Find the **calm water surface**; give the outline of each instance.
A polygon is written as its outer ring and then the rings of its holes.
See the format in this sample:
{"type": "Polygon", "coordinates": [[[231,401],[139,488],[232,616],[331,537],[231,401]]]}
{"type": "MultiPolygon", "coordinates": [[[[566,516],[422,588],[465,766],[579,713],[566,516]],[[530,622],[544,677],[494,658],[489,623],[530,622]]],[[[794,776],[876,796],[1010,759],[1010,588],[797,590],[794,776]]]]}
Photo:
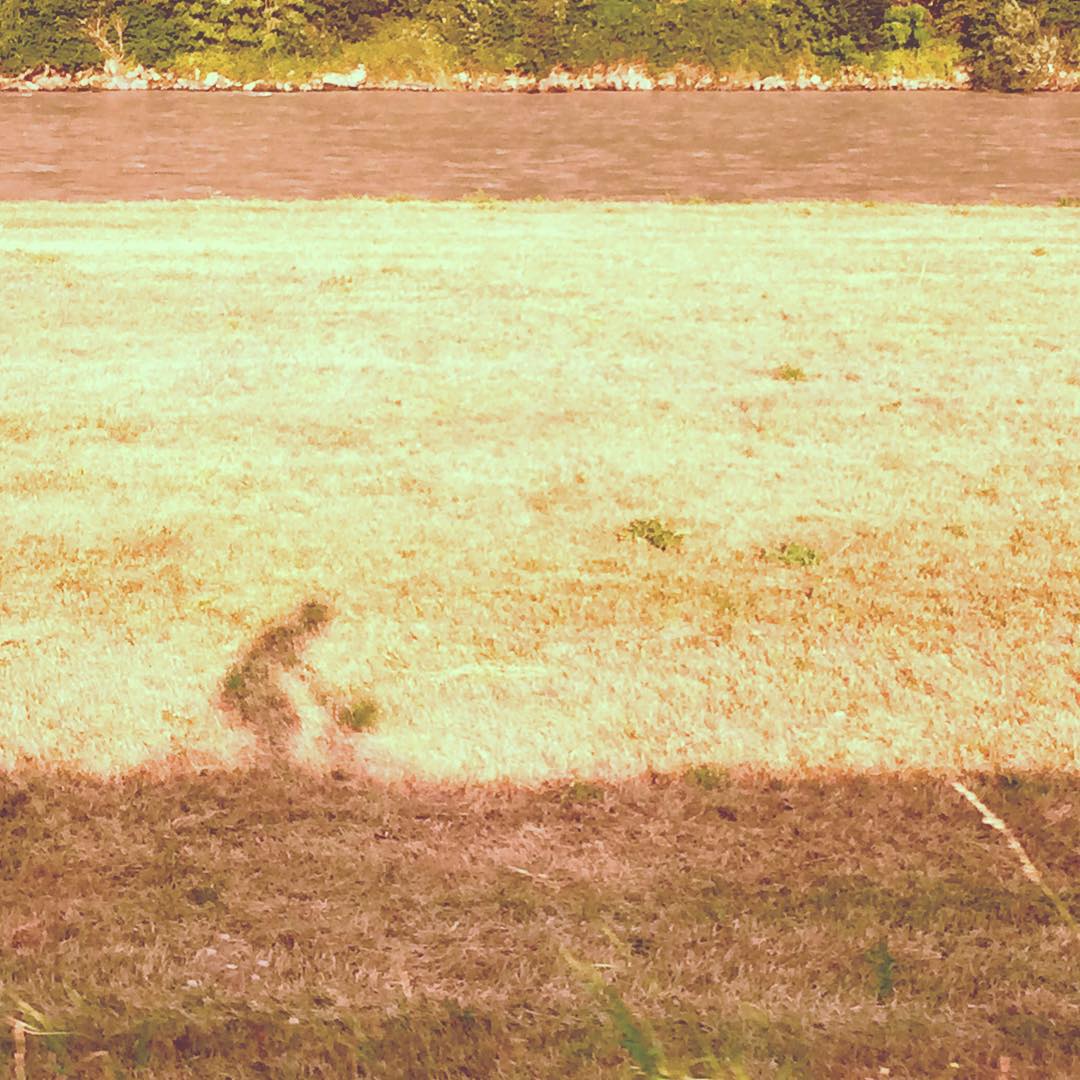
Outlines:
{"type": "Polygon", "coordinates": [[[821,198],[956,202],[1053,202],[1062,195],[1080,196],[1080,94],[1003,95],[939,92],[496,95],[371,92],[265,96],[135,92],[131,93],[0,95],[0,199],[98,200],[209,197],[314,198],[398,194],[449,199],[482,190],[499,197],[656,199],[661,198],[764,199],[821,198]]]}

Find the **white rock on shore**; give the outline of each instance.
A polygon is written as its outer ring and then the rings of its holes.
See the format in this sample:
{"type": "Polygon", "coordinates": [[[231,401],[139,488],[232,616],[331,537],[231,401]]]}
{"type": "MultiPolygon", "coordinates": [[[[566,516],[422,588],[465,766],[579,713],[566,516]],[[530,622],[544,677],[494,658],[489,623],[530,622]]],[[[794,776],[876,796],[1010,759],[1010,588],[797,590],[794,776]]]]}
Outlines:
{"type": "Polygon", "coordinates": [[[367,76],[366,68],[362,65],[358,65],[354,70],[346,74],[332,73],[322,74],[321,81],[323,86],[335,89],[357,89],[365,83],[367,76]]]}
{"type": "MultiPolygon", "coordinates": [[[[253,80],[241,85],[214,71],[188,78],[110,59],[100,68],[67,73],[45,66],[14,76],[0,76],[0,91],[24,92],[78,90],[123,90],[172,89],[198,92],[236,90],[257,93],[333,90],[392,89],[413,91],[464,90],[479,92],[565,93],[572,91],[687,91],[789,91],[820,90],[845,91],[945,89],[969,90],[970,74],[960,67],[947,77],[907,78],[896,72],[881,74],[848,67],[829,80],[802,71],[791,81],[777,74],[763,77],[754,72],[719,74],[682,62],[654,78],[632,64],[600,65],[577,73],[558,67],[542,78],[526,74],[474,74],[464,71],[438,78],[432,83],[416,83],[393,80],[370,82],[363,64],[346,73],[330,72],[300,83],[253,80]]],[[[1080,92],[1080,72],[1055,70],[1042,91],[1080,92]]]]}

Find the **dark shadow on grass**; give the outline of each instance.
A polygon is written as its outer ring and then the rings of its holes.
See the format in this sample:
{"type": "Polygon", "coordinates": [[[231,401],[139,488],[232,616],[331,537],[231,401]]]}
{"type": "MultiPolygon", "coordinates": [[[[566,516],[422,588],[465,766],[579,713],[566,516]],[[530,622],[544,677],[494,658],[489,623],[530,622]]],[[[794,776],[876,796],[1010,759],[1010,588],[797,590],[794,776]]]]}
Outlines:
{"type": "MultiPolygon", "coordinates": [[[[38,769],[0,776],[0,1013],[63,1036],[28,1036],[28,1076],[47,1075],[57,1061],[82,1078],[143,1066],[155,1078],[251,1075],[596,1077],[627,1074],[627,1027],[564,961],[564,951],[592,965],[662,1048],[672,1075],[717,1075],[714,1062],[740,1062],[750,1077],[769,1076],[786,1060],[790,1076],[932,1075],[995,1075],[1003,1055],[1015,1076],[1066,1077],[1080,1059],[1080,1021],[1075,1012],[1075,940],[1037,887],[1022,875],[1013,850],[940,775],[820,774],[807,778],[706,768],[615,783],[551,783],[539,788],[386,785],[293,769],[164,774],[149,768],[112,782],[38,769]]],[[[1080,913],[1080,776],[1054,773],[963,776],[962,780],[1011,827],[1074,916],[1080,913]]],[[[247,671],[303,637],[298,621],[282,636],[268,630],[247,671]]],[[[0,1025],[0,1061],[13,1055],[11,1025],[0,1025]]]]}
{"type": "Polygon", "coordinates": [[[218,703],[221,710],[257,735],[260,756],[264,763],[281,763],[287,758],[289,742],[300,726],[300,720],[292,703],[278,681],[282,673],[295,671],[303,662],[303,652],[317,636],[326,631],[334,612],[328,603],[310,599],[287,616],[268,624],[251,643],[226,673],[220,686],[218,703]]]}

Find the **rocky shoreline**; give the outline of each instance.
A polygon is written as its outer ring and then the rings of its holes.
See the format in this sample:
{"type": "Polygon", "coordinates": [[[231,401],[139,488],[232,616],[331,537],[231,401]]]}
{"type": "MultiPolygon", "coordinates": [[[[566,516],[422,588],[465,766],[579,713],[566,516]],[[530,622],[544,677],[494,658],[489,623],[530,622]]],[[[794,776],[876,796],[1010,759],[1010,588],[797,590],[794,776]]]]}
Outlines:
{"type": "MultiPolygon", "coordinates": [[[[278,93],[374,90],[426,92],[559,93],[582,91],[768,91],[865,91],[970,90],[970,76],[960,67],[948,78],[906,78],[894,73],[886,75],[850,68],[831,78],[803,73],[793,79],[774,75],[762,78],[755,73],[727,75],[683,64],[656,77],[631,64],[599,66],[578,73],[557,68],[542,78],[512,73],[502,75],[461,72],[428,83],[370,79],[362,65],[347,73],[330,72],[299,82],[252,81],[242,84],[213,71],[190,78],[137,65],[128,66],[111,59],[101,68],[69,72],[42,67],[14,76],[0,76],[0,91],[28,94],[38,92],[151,91],[278,93]]],[[[1080,92],[1080,72],[1057,71],[1037,92],[1080,92]]]]}

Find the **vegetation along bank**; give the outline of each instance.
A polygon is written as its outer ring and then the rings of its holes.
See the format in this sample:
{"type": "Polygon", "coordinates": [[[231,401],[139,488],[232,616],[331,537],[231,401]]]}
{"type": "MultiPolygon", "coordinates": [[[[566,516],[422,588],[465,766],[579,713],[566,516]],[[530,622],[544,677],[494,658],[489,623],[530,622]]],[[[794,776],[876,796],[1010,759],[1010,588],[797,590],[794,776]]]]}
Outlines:
{"type": "Polygon", "coordinates": [[[870,89],[969,88],[1013,91],[1080,89],[1080,0],[930,0],[925,4],[894,4],[884,0],[120,0],[0,0],[0,89],[28,91],[78,89],[298,90],[367,88],[512,91],[699,89],[870,89]]]}

